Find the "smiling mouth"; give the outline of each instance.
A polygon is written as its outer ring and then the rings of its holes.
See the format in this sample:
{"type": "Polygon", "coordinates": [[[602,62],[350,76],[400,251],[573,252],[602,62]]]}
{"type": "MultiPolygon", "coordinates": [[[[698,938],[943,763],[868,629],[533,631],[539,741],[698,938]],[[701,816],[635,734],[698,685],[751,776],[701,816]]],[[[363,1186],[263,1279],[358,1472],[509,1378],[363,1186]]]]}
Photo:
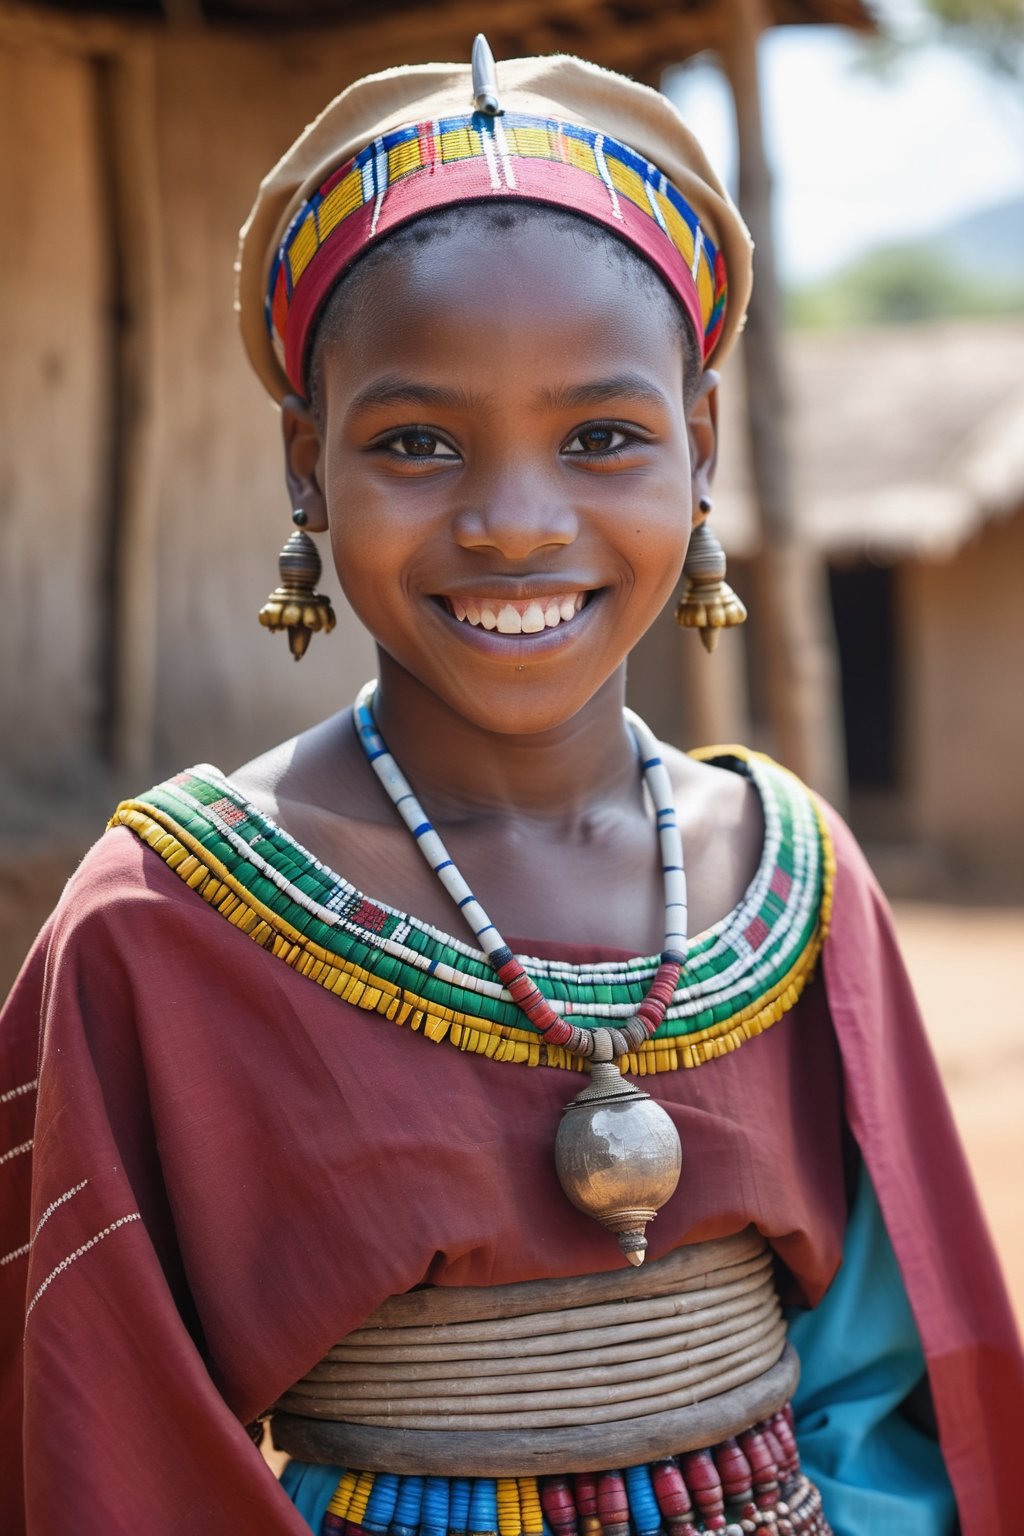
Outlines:
{"type": "Polygon", "coordinates": [[[587,603],[590,593],[580,591],[515,601],[488,597],[469,597],[457,598],[445,596],[440,600],[451,616],[461,623],[506,635],[537,634],[571,622],[587,603]]]}

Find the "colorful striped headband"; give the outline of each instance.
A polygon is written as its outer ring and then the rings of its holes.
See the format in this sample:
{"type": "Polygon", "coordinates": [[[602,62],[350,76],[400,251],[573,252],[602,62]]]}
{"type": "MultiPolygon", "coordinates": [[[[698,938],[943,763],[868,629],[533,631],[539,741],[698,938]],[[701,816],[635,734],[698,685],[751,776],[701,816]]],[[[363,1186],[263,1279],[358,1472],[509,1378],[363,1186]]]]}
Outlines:
{"type": "Polygon", "coordinates": [[[491,200],[523,200],[577,213],[614,233],[653,266],[690,318],[705,355],[721,365],[742,326],[750,288],[752,242],[742,220],[701,147],[666,97],[646,86],[567,55],[502,60],[496,67],[483,39],[477,39],[473,65],[445,63],[406,66],[357,79],[330,102],[265,176],[240,237],[237,306],[244,345],[261,380],[276,401],[303,387],[310,338],[326,297],[342,274],[387,233],[435,209],[491,200]]]}
{"type": "Polygon", "coordinates": [[[294,389],[303,392],[307,346],[320,308],[340,275],[380,237],[430,210],[498,197],[542,203],[574,211],[606,227],[637,250],[655,267],[685,309],[707,359],[721,334],[727,288],[725,262],[686,199],[654,165],[629,147],[593,129],[555,120],[511,113],[499,116],[477,113],[402,126],[376,140],[336,170],[295,211],[271,265],[265,310],[267,327],[276,352],[294,389]]]}

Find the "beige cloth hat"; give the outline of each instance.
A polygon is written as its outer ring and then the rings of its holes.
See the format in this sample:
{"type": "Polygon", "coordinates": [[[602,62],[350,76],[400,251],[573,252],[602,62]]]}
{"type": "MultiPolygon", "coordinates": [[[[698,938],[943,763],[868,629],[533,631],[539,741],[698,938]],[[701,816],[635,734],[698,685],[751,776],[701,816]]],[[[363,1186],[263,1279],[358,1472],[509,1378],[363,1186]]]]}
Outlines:
{"type": "Polygon", "coordinates": [[[429,64],[394,69],[358,80],[333,100],[265,177],[240,237],[236,306],[248,357],[274,399],[301,386],[301,355],[319,304],[342,271],[388,229],[423,212],[423,188],[433,207],[492,195],[554,202],[592,216],[641,249],[685,301],[687,283],[700,295],[706,356],[724,359],[743,322],[750,289],[752,244],[747,229],[695,138],[664,95],[572,56],[551,56],[498,62],[497,79],[502,117],[475,118],[470,64],[429,64]],[[407,161],[434,133],[437,158],[413,170],[449,170],[450,191],[440,175],[419,175],[417,207],[409,203],[407,161]],[[536,164],[534,156],[557,158],[534,143],[539,130],[529,120],[560,140],[562,165],[536,164]],[[486,154],[492,180],[466,193],[467,159],[483,169],[486,154]],[[400,128],[409,129],[396,150],[381,142],[400,128]],[[669,246],[669,234],[677,270],[669,271],[660,253],[669,246]],[[335,174],[363,150],[362,162],[339,179],[335,174]],[[326,254],[342,230],[344,250],[326,254]],[[590,205],[590,186],[606,203],[590,205]],[[653,234],[630,231],[645,221],[653,234]],[[457,137],[448,119],[463,119],[457,137]],[[486,140],[495,133],[498,155],[486,140]],[[590,176],[580,174],[585,155],[590,176]]]}

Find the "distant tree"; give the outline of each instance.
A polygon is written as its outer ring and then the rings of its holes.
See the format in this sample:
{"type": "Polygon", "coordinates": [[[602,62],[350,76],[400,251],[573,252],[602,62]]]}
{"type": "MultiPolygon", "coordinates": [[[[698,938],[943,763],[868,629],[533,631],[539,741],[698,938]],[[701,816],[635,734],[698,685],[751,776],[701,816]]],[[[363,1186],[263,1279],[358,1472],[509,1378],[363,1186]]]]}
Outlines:
{"type": "Polygon", "coordinates": [[[819,283],[788,294],[785,310],[788,322],[799,327],[820,328],[910,324],[946,318],[1020,313],[1024,308],[1024,282],[987,280],[983,283],[965,280],[965,275],[936,250],[918,242],[871,251],[835,275],[819,283]]]}
{"type": "Polygon", "coordinates": [[[1024,0],[924,0],[926,9],[950,40],[955,40],[976,54],[995,72],[1017,81],[1024,80],[1024,0]]]}

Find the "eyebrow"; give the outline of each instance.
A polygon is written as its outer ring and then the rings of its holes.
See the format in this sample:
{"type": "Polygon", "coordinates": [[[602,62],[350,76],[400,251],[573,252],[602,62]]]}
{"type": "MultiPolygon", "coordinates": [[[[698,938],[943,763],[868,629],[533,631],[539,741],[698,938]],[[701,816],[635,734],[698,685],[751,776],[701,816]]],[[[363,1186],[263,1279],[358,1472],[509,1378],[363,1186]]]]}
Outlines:
{"type": "Polygon", "coordinates": [[[457,386],[439,386],[418,382],[396,375],[388,375],[372,383],[358,393],[349,408],[352,414],[376,408],[397,405],[421,405],[460,411],[478,410],[481,403],[457,386]]]}
{"type": "Polygon", "coordinates": [[[575,385],[553,386],[540,390],[539,395],[541,402],[555,408],[574,408],[601,404],[613,399],[628,399],[661,407],[668,403],[665,393],[642,375],[634,372],[627,372],[575,385]]]}
{"type": "MultiPolygon", "coordinates": [[[[456,385],[432,385],[396,375],[387,375],[360,390],[349,407],[352,414],[395,405],[418,405],[471,413],[480,410],[484,402],[456,385]]],[[[668,403],[664,393],[640,373],[626,372],[573,385],[555,385],[539,389],[536,396],[541,405],[555,409],[571,409],[603,404],[612,399],[626,399],[663,408],[668,403]]]]}

